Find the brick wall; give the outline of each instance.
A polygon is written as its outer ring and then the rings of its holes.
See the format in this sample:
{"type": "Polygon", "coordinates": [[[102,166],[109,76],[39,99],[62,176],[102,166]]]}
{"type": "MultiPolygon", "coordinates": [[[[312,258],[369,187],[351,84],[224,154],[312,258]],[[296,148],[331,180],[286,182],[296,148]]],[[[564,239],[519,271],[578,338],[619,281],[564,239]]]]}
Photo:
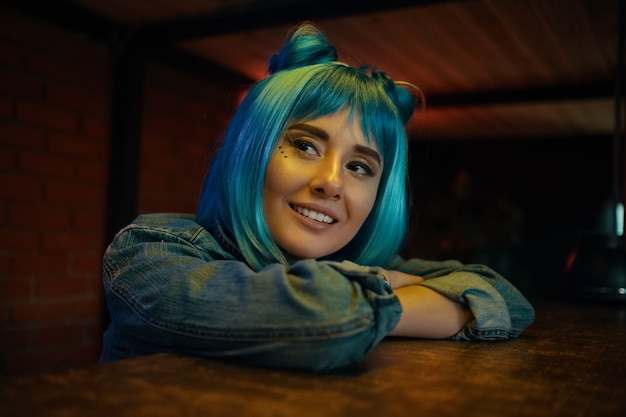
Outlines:
{"type": "Polygon", "coordinates": [[[202,181],[215,143],[228,121],[233,103],[228,102],[229,91],[222,86],[218,86],[188,75],[181,77],[180,73],[163,66],[149,64],[147,68],[142,119],[138,207],[139,213],[158,212],[195,212],[202,181]]]}
{"type": "MultiPolygon", "coordinates": [[[[99,353],[101,337],[101,258],[105,245],[105,221],[109,135],[113,84],[112,73],[113,58],[109,48],[82,34],[75,33],[0,5],[0,374],[58,368],[96,362],[99,353]]],[[[139,211],[193,211],[206,164],[208,145],[225,123],[228,112],[223,91],[212,84],[155,64],[147,65],[141,149],[139,211]]]]}

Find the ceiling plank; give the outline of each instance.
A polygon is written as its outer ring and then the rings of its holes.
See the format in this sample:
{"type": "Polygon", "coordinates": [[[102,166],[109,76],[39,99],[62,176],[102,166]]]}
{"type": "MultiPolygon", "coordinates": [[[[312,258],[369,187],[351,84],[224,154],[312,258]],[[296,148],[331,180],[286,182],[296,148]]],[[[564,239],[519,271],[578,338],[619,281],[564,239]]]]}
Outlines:
{"type": "MultiPolygon", "coordinates": [[[[276,20],[295,18],[309,13],[307,7],[317,10],[317,15],[326,14],[327,18],[330,14],[328,7],[321,7],[321,3],[308,1],[304,3],[293,2],[300,7],[274,3],[266,7],[240,9],[237,13],[231,12],[227,20],[219,20],[224,16],[213,14],[167,22],[157,25],[150,25],[142,29],[142,38],[151,38],[159,33],[162,38],[162,42],[147,42],[154,47],[147,48],[150,56],[169,63],[190,72],[225,76],[226,71],[217,70],[217,65],[173,47],[166,47],[161,43],[170,40],[181,39],[193,34],[222,33],[226,31],[249,30],[251,24],[257,26],[277,25],[276,20]],[[264,14],[274,14],[273,21],[261,18],[264,14]],[[194,30],[184,29],[185,25],[196,26],[194,30]],[[277,7],[284,7],[285,12],[277,12],[277,7]],[[173,30],[180,30],[185,33],[178,35],[173,30]],[[257,13],[260,8],[265,11],[257,13]],[[244,22],[249,21],[255,21],[250,24],[244,22]]],[[[555,86],[529,86],[522,89],[506,89],[491,91],[458,92],[450,94],[432,94],[428,96],[428,104],[429,108],[448,107],[485,106],[498,104],[604,98],[614,96],[614,88],[611,83],[592,83],[555,86]]],[[[16,8],[72,29],[78,30],[105,41],[113,43],[118,35],[129,29],[65,1],[55,1],[54,5],[31,0],[11,1],[3,0],[16,8]]],[[[334,17],[338,13],[363,13],[374,10],[373,6],[382,9],[382,5],[374,6],[361,5],[357,8],[350,1],[351,7],[341,6],[331,12],[334,17]]],[[[386,8],[398,8],[417,2],[409,0],[391,0],[385,3],[386,8]]],[[[420,4],[441,2],[436,0],[421,0],[420,4]]],[[[244,82],[244,78],[239,78],[239,82],[244,82]]],[[[239,77],[228,74],[234,79],[239,77]]],[[[345,2],[335,2],[341,4],[345,2]]]]}
{"type": "Polygon", "coordinates": [[[278,1],[268,2],[230,9],[217,13],[213,12],[206,14],[192,16],[174,20],[154,23],[138,27],[137,34],[142,39],[161,43],[166,42],[178,42],[197,38],[250,30],[282,24],[293,24],[305,20],[320,20],[326,18],[335,18],[407,7],[411,7],[464,0],[392,0],[372,2],[365,2],[358,0],[337,1],[333,0],[303,0],[299,1],[278,1]]]}

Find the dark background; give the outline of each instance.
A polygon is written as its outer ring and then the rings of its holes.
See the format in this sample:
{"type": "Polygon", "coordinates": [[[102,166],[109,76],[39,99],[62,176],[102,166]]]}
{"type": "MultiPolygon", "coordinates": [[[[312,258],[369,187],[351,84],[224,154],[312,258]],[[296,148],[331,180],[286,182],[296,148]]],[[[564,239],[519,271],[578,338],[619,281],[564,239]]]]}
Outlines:
{"type": "Polygon", "coordinates": [[[457,259],[463,262],[488,264],[506,276],[522,290],[534,293],[551,294],[556,291],[563,278],[567,258],[575,247],[581,232],[606,229],[602,216],[610,197],[612,168],[611,164],[612,138],[608,137],[487,141],[438,141],[418,140],[411,142],[411,180],[413,195],[413,222],[405,251],[405,255],[434,259],[457,259]]]}

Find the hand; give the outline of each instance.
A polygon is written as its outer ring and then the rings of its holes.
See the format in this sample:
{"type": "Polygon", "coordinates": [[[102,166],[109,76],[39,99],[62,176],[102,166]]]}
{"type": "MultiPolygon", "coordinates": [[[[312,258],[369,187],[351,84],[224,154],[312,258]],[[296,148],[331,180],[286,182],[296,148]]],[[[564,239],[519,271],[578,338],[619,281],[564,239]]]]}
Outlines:
{"type": "Polygon", "coordinates": [[[413,275],[398,271],[394,270],[384,270],[383,268],[382,272],[393,289],[414,285],[422,282],[425,280],[421,276],[413,275]]]}

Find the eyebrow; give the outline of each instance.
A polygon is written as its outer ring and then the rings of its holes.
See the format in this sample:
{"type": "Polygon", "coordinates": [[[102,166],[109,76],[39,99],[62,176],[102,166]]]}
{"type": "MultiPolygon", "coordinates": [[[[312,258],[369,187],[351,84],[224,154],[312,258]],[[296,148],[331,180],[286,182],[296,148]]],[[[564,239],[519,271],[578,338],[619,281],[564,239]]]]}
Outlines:
{"type": "MultiPolygon", "coordinates": [[[[301,130],[310,133],[324,141],[328,141],[330,138],[328,133],[324,130],[316,126],[305,123],[298,123],[290,126],[287,130],[301,130]]],[[[367,146],[357,144],[353,146],[353,150],[358,153],[368,156],[372,158],[380,165],[382,159],[379,153],[373,149],[367,146]]]]}

